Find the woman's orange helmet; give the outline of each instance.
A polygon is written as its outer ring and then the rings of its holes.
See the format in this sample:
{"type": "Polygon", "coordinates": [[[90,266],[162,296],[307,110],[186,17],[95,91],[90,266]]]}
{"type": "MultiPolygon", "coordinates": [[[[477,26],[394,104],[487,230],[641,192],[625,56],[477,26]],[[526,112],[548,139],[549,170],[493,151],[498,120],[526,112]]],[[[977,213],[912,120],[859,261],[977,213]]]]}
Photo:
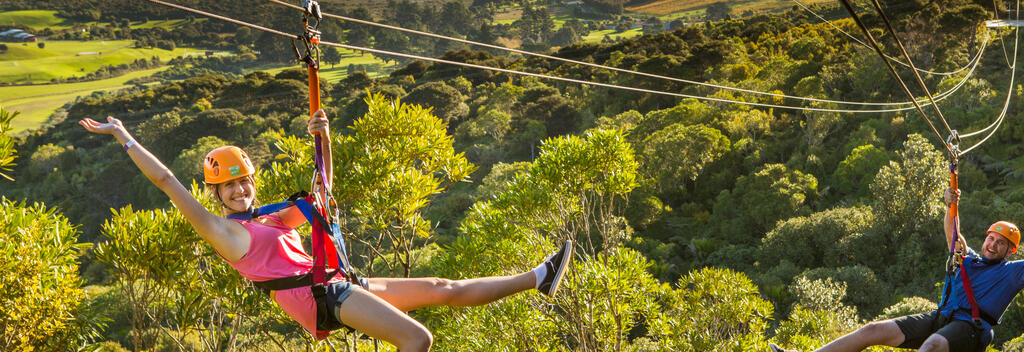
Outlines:
{"type": "Polygon", "coordinates": [[[1015,253],[1019,244],[1020,238],[1020,232],[1017,226],[1012,223],[1005,221],[998,221],[990,226],[987,233],[996,233],[1001,235],[1007,239],[1012,243],[1013,247],[1010,253],[1011,254],[1015,253]]]}
{"type": "Polygon", "coordinates": [[[223,146],[215,149],[208,153],[204,161],[204,174],[205,182],[209,184],[218,184],[255,174],[255,168],[247,154],[240,148],[233,146],[223,146]]]}

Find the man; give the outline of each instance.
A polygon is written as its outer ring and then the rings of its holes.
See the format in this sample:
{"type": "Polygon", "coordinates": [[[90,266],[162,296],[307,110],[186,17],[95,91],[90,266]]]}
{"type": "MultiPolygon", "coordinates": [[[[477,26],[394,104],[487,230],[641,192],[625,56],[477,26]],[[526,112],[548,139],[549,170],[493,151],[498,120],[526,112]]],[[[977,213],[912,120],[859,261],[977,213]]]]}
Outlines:
{"type": "MultiPolygon", "coordinates": [[[[962,237],[957,236],[957,251],[963,250],[965,254],[962,262],[970,282],[980,315],[978,320],[972,319],[972,307],[962,281],[960,269],[956,269],[955,275],[947,284],[951,288],[946,299],[936,311],[870,323],[822,347],[816,351],[860,351],[870,346],[881,345],[903,348],[914,348],[920,351],[984,351],[993,338],[992,326],[998,324],[998,320],[1013,299],[1024,287],[1024,261],[1007,261],[1006,257],[1016,252],[1020,239],[1020,232],[1016,225],[1000,220],[989,227],[980,254],[967,246],[962,237]]],[[[947,211],[944,222],[944,228],[948,247],[952,245],[955,224],[953,216],[947,211]]],[[[943,196],[947,204],[957,202],[960,196],[960,190],[948,188],[943,196]]],[[[771,343],[770,347],[773,352],[787,351],[771,343]]]]}

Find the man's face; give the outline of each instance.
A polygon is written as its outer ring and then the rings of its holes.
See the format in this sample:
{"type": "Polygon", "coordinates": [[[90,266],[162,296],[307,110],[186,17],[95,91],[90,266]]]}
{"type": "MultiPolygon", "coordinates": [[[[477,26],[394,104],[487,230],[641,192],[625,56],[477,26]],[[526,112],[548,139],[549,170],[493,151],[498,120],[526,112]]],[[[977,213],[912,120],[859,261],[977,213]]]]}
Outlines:
{"type": "Polygon", "coordinates": [[[982,246],[981,255],[987,259],[992,260],[1001,260],[1010,254],[1013,246],[1007,239],[998,233],[989,232],[982,246]]]}

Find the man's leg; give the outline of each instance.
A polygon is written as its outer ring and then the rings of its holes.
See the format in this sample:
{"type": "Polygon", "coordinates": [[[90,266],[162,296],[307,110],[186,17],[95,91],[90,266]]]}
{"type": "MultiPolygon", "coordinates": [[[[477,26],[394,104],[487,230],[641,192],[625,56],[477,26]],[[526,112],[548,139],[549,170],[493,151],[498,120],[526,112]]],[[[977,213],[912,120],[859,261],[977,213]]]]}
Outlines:
{"type": "Polygon", "coordinates": [[[930,336],[922,345],[919,350],[921,352],[949,352],[949,343],[945,337],[937,333],[930,336]]]}
{"type": "Polygon", "coordinates": [[[900,328],[894,320],[886,320],[870,323],[853,332],[833,341],[817,350],[820,352],[850,352],[861,351],[869,346],[882,345],[896,347],[903,343],[905,339],[904,334],[900,328]]]}

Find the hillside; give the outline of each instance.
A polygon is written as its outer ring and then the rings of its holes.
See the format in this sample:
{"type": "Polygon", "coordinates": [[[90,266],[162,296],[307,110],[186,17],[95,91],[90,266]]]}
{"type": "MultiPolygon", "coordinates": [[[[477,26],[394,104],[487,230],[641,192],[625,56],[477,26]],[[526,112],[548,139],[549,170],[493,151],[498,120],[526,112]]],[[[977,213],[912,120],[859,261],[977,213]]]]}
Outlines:
{"type": "MultiPolygon", "coordinates": [[[[446,10],[386,11],[383,20],[479,38],[514,38],[551,55],[705,83],[695,84],[462,46],[340,24],[324,33],[446,60],[648,90],[643,92],[420,61],[397,61],[392,72],[366,72],[354,64],[321,76],[321,91],[332,134],[334,188],[351,259],[365,277],[436,277],[453,279],[513,275],[531,270],[556,246],[571,239],[577,246],[561,292],[555,298],[529,292],[477,307],[419,308],[409,315],[430,330],[438,351],[524,350],[763,351],[769,342],[809,351],[869,322],[933,310],[938,302],[948,248],[941,232],[949,166],[942,135],[935,135],[916,110],[876,111],[909,99],[877,55],[800,8],[698,23],[669,31],[640,30],[637,37],[550,45],[556,23],[579,37],[589,24],[528,6],[517,22],[489,27],[485,20],[443,16],[470,10],[455,3],[446,10]]],[[[220,210],[213,198],[202,196],[202,159],[211,148],[228,144],[243,147],[261,172],[255,176],[254,196],[265,205],[309,184],[312,148],[307,130],[308,78],[304,69],[233,72],[255,54],[186,61],[170,69],[176,79],[81,99],[69,107],[66,119],[18,140],[14,182],[0,187],[4,198],[40,202],[59,215],[49,215],[26,204],[3,203],[18,219],[5,234],[46,233],[38,245],[68,255],[56,263],[81,261],[81,270],[20,270],[9,282],[31,282],[36,275],[70,272],[65,295],[22,294],[40,314],[60,314],[71,323],[63,331],[31,330],[70,346],[101,345],[110,349],[288,350],[325,349],[228,266],[110,136],[86,132],[78,120],[115,115],[139,143],[161,160],[207,209],[220,210]],[[70,250],[66,240],[95,244],[92,249],[70,250]],[[68,297],[61,309],[48,308],[53,296],[68,297]]],[[[1013,32],[983,28],[983,20],[1002,15],[968,0],[904,3],[889,12],[915,63],[938,74],[922,75],[952,129],[974,132],[1005,116],[992,138],[959,159],[960,224],[968,246],[981,248],[985,229],[996,220],[1024,221],[1024,151],[1022,95],[1003,54],[1015,55],[1013,32]]],[[[1012,352],[1024,345],[1024,302],[1019,296],[1008,307],[990,348],[1012,352]]],[[[222,36],[267,56],[280,43],[237,29],[222,36]]],[[[371,350],[374,343],[338,332],[327,341],[344,349],[371,350]]],[[[884,44],[895,42],[876,17],[864,16],[884,44]]],[[[923,94],[908,71],[897,66],[915,96],[923,94]]],[[[17,243],[0,248],[10,263],[19,253],[17,243]]],[[[633,18],[602,19],[631,31],[633,18]]],[[[848,20],[836,24],[856,34],[848,20]]],[[[963,147],[981,140],[964,138],[963,147]]]]}

